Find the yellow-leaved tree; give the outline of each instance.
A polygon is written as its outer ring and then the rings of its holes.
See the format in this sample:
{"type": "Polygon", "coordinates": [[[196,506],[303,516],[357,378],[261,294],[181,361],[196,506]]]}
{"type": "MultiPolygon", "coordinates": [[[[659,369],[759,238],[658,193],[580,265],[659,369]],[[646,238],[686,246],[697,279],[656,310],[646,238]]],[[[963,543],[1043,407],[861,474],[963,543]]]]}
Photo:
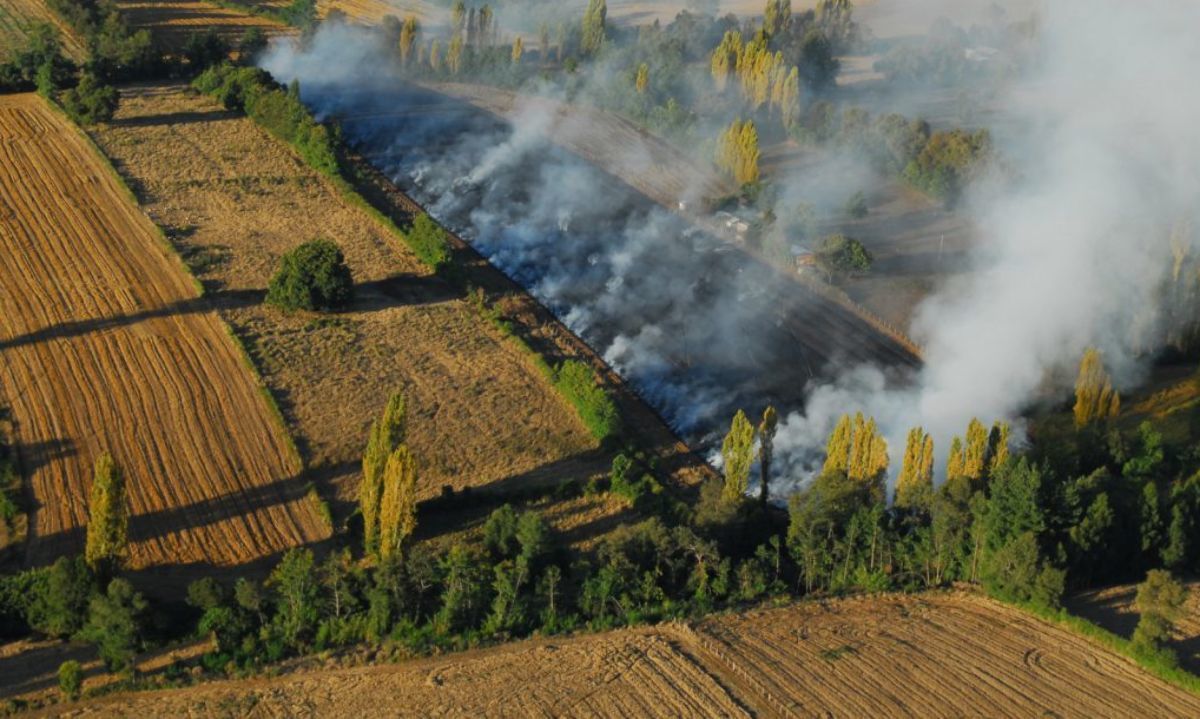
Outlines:
{"type": "Polygon", "coordinates": [[[86,530],[85,561],[94,572],[103,576],[111,575],[125,565],[128,559],[128,520],[129,512],[125,476],[110,454],[104,453],[95,461],[89,504],[89,516],[86,530]]]}
{"type": "Polygon", "coordinates": [[[1104,366],[1100,352],[1095,347],[1090,347],[1085,352],[1082,358],[1075,387],[1076,402],[1073,409],[1076,428],[1082,428],[1095,423],[1109,421],[1118,415],[1120,408],[1119,394],[1113,389],[1110,377],[1104,366]]]}
{"type": "Polygon", "coordinates": [[[401,553],[405,542],[412,534],[416,527],[417,471],[415,459],[407,446],[402,444],[393,451],[389,457],[383,473],[383,485],[379,515],[379,557],[386,560],[401,553]]]}
{"type": "Polygon", "coordinates": [[[377,554],[379,549],[380,509],[384,487],[384,474],[391,457],[404,441],[406,430],[406,407],[403,395],[398,393],[391,397],[381,417],[372,424],[367,444],[363,455],[359,497],[360,512],[363,518],[364,550],[369,554],[377,554]]]}

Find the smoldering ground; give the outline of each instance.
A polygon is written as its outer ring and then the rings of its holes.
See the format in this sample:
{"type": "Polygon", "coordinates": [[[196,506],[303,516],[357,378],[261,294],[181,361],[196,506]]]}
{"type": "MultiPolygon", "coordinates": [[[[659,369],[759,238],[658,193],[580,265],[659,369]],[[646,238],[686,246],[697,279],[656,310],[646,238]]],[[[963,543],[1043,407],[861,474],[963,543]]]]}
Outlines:
{"type": "MultiPolygon", "coordinates": [[[[1200,154],[1194,134],[1200,98],[1187,90],[1200,67],[1200,56],[1188,29],[1200,26],[1200,5],[1179,0],[1130,3],[1069,0],[1044,6],[1039,22],[1039,64],[1020,92],[1000,98],[1005,111],[1029,132],[1004,137],[999,151],[1018,165],[1017,178],[999,192],[967,203],[981,230],[968,279],[946,284],[920,309],[913,331],[925,347],[925,364],[913,383],[897,382],[887,367],[814,351],[796,338],[794,286],[772,271],[698,232],[545,140],[547,118],[519,109],[503,124],[403,85],[380,70],[391,64],[365,34],[337,25],[321,30],[305,48],[278,43],[263,62],[280,80],[301,79],[304,100],[324,115],[341,117],[346,136],[507,273],[518,279],[597,349],[690,441],[712,448],[736,408],[756,411],[773,401],[785,416],[776,445],[789,480],[804,481],[838,415],[861,410],[878,418],[897,462],[908,427],[922,425],[943,450],[971,418],[1018,420],[1029,403],[1046,392],[1069,392],[1070,370],[1088,345],[1099,346],[1121,385],[1135,384],[1166,331],[1159,312],[1163,273],[1170,265],[1169,228],[1193,211],[1200,193],[1200,154]]],[[[806,331],[814,331],[820,318],[806,317],[806,331]]]]}

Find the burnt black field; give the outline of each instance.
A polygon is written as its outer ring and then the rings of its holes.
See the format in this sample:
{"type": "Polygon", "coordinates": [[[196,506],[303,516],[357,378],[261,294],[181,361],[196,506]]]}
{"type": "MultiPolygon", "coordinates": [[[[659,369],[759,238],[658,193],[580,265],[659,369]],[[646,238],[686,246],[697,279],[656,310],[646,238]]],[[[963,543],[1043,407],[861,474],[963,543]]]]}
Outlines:
{"type": "Polygon", "coordinates": [[[381,82],[369,87],[303,85],[303,98],[324,119],[336,119],[347,142],[427,208],[431,215],[461,235],[501,270],[516,280],[597,351],[691,444],[705,452],[714,449],[738,408],[757,416],[770,402],[783,414],[801,410],[809,383],[837,369],[838,355],[805,339],[844,330],[835,324],[817,328],[812,298],[776,270],[727,243],[695,229],[613,177],[549,142],[536,117],[505,121],[453,98],[396,83],[381,82]]]}

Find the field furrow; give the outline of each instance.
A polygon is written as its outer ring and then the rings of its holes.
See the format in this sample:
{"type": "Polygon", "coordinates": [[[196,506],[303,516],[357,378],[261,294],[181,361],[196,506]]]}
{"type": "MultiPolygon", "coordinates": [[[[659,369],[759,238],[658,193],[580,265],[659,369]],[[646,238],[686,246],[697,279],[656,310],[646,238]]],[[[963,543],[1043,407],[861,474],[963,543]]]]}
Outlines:
{"type": "Polygon", "coordinates": [[[6,258],[0,303],[0,380],[4,397],[17,422],[16,440],[34,501],[27,559],[40,565],[63,553],[81,550],[92,463],[101,452],[111,452],[129,477],[131,557],[135,569],[165,564],[236,565],[325,537],[325,528],[298,486],[301,467],[216,314],[196,295],[182,268],[166,251],[151,224],[131,202],[82,137],[33,95],[0,99],[0,184],[5,202],[0,208],[0,247],[6,258]]]}

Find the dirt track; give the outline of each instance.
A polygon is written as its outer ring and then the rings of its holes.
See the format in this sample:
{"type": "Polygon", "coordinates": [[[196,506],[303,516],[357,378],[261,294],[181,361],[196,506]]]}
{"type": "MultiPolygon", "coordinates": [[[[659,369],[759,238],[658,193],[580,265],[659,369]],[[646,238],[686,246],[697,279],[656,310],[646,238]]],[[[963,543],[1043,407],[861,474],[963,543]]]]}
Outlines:
{"type": "Polygon", "coordinates": [[[76,716],[638,716],[1008,717],[1195,716],[1200,710],[1200,698],[1156,680],[1129,662],[1075,636],[1012,609],[972,596],[934,594],[919,596],[863,597],[713,618],[696,626],[668,625],[573,638],[532,640],[485,650],[391,665],[300,672],[275,679],[217,683],[155,694],[118,696],[79,707],[76,716]]]}
{"type": "Polygon", "coordinates": [[[327,536],[302,487],[300,467],[263,397],[216,314],[198,297],[179,264],[162,247],[151,223],[136,209],[81,135],[34,95],[0,97],[0,251],[5,257],[0,285],[0,386],[17,422],[16,440],[35,504],[30,523],[29,564],[43,564],[64,553],[81,550],[92,464],[101,451],[110,451],[130,477],[132,566],[201,563],[229,567],[327,536]]]}

